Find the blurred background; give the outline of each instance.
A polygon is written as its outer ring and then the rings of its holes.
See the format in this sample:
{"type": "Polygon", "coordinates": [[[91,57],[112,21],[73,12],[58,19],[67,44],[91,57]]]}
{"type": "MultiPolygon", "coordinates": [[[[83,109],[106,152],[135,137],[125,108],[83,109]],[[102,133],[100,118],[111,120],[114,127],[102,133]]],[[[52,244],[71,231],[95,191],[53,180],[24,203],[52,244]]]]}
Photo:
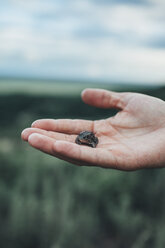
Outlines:
{"type": "Polygon", "coordinates": [[[80,168],[54,158],[33,149],[23,142],[20,137],[20,132],[38,118],[72,118],[97,119],[106,118],[115,114],[115,110],[104,110],[87,106],[81,101],[80,94],[83,89],[87,87],[101,88],[119,91],[131,91],[143,93],[158,97],[165,100],[165,0],[59,0],[31,0],[27,1],[15,0],[1,0],[0,15],[0,180],[0,248],[7,248],[110,248],[165,248],[165,234],[165,169],[151,169],[131,173],[87,167],[80,168]]]}

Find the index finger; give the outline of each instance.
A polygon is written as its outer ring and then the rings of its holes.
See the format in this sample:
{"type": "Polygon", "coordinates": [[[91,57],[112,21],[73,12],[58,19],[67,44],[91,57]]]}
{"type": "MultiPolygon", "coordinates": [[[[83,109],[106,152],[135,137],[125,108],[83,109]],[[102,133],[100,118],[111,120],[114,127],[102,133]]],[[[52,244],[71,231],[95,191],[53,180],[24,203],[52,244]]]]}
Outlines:
{"type": "Polygon", "coordinates": [[[84,120],[74,119],[76,120],[68,119],[56,119],[58,120],[50,119],[42,119],[34,122],[33,121],[32,127],[34,128],[38,128],[43,129],[48,131],[52,131],[64,133],[73,134],[78,134],[82,131],[89,131],[93,132],[94,121],[84,120]]]}

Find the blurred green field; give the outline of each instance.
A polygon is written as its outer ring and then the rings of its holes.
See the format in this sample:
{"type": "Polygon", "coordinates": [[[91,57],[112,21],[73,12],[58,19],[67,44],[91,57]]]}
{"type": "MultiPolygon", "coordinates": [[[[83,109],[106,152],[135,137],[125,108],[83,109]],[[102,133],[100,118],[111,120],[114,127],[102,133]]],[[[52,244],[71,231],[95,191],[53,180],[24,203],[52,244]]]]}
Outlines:
{"type": "MultiPolygon", "coordinates": [[[[53,81],[47,81],[47,82],[39,80],[12,80],[8,79],[10,80],[0,80],[0,93],[4,94],[19,93],[24,94],[24,93],[28,94],[39,95],[58,95],[62,96],[67,95],[65,96],[74,95],[78,95],[84,88],[89,87],[96,87],[100,85],[101,84],[93,83],[81,83],[53,81]]],[[[108,89],[108,85],[104,84],[104,88],[107,87],[108,89]]],[[[114,88],[113,85],[112,88],[114,88]]]]}
{"type": "Polygon", "coordinates": [[[135,172],[123,172],[98,168],[78,167],[54,158],[33,149],[21,140],[20,135],[22,129],[29,126],[37,118],[74,118],[99,119],[114,115],[117,111],[98,109],[87,106],[80,100],[80,91],[87,87],[107,88],[113,90],[136,91],[149,94],[165,100],[165,88],[145,88],[141,87],[134,89],[128,86],[118,87],[114,85],[69,83],[48,83],[32,81],[26,82],[8,81],[1,81],[0,86],[0,209],[0,248],[7,248],[129,248],[165,248],[165,242],[164,234],[165,230],[165,169],[151,169],[135,172]]]}
{"type": "MultiPolygon", "coordinates": [[[[136,85],[124,84],[124,87],[122,84],[110,83],[112,84],[97,82],[98,83],[84,82],[78,82],[62,81],[44,80],[12,79],[14,80],[8,79],[0,79],[0,94],[24,94],[24,93],[32,95],[51,95],[68,96],[79,95],[83,89],[88,88],[102,88],[111,90],[115,90],[119,91],[123,90],[123,86],[126,90],[143,90],[147,88],[147,86],[145,85],[136,85]]],[[[150,88],[156,88],[153,84],[150,88]]]]}

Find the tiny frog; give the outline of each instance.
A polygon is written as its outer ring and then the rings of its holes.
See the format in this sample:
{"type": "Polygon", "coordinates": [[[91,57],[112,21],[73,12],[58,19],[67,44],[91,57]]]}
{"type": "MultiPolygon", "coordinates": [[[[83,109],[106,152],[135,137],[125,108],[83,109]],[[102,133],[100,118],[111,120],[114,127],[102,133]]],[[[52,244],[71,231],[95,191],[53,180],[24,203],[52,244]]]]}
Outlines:
{"type": "Polygon", "coordinates": [[[75,143],[79,144],[80,145],[86,145],[91,147],[94,148],[96,147],[98,143],[98,139],[94,134],[93,132],[86,131],[82,131],[77,137],[75,141],[75,143]]]}

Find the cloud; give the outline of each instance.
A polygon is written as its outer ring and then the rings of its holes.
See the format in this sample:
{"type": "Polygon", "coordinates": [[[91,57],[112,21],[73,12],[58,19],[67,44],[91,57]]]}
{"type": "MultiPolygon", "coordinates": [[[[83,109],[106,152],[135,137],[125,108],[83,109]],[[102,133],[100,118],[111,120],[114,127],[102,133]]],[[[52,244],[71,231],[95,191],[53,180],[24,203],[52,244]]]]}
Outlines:
{"type": "Polygon", "coordinates": [[[165,63],[164,34],[164,23],[165,21],[163,7],[165,4],[162,0],[140,1],[133,1],[134,5],[128,1],[112,1],[99,1],[86,0],[68,1],[64,0],[52,1],[34,0],[24,1],[16,0],[14,1],[7,1],[11,4],[4,3],[0,11],[0,74],[5,73],[10,74],[14,73],[22,76],[55,77],[96,79],[109,81],[138,82],[144,82],[148,83],[161,82],[165,81],[165,76],[164,67],[165,63]]]}
{"type": "Polygon", "coordinates": [[[107,5],[112,4],[116,4],[114,5],[121,4],[136,5],[143,5],[148,4],[148,1],[146,0],[101,0],[103,1],[99,0],[91,0],[93,3],[102,4],[100,5],[105,4],[107,5]]]}

